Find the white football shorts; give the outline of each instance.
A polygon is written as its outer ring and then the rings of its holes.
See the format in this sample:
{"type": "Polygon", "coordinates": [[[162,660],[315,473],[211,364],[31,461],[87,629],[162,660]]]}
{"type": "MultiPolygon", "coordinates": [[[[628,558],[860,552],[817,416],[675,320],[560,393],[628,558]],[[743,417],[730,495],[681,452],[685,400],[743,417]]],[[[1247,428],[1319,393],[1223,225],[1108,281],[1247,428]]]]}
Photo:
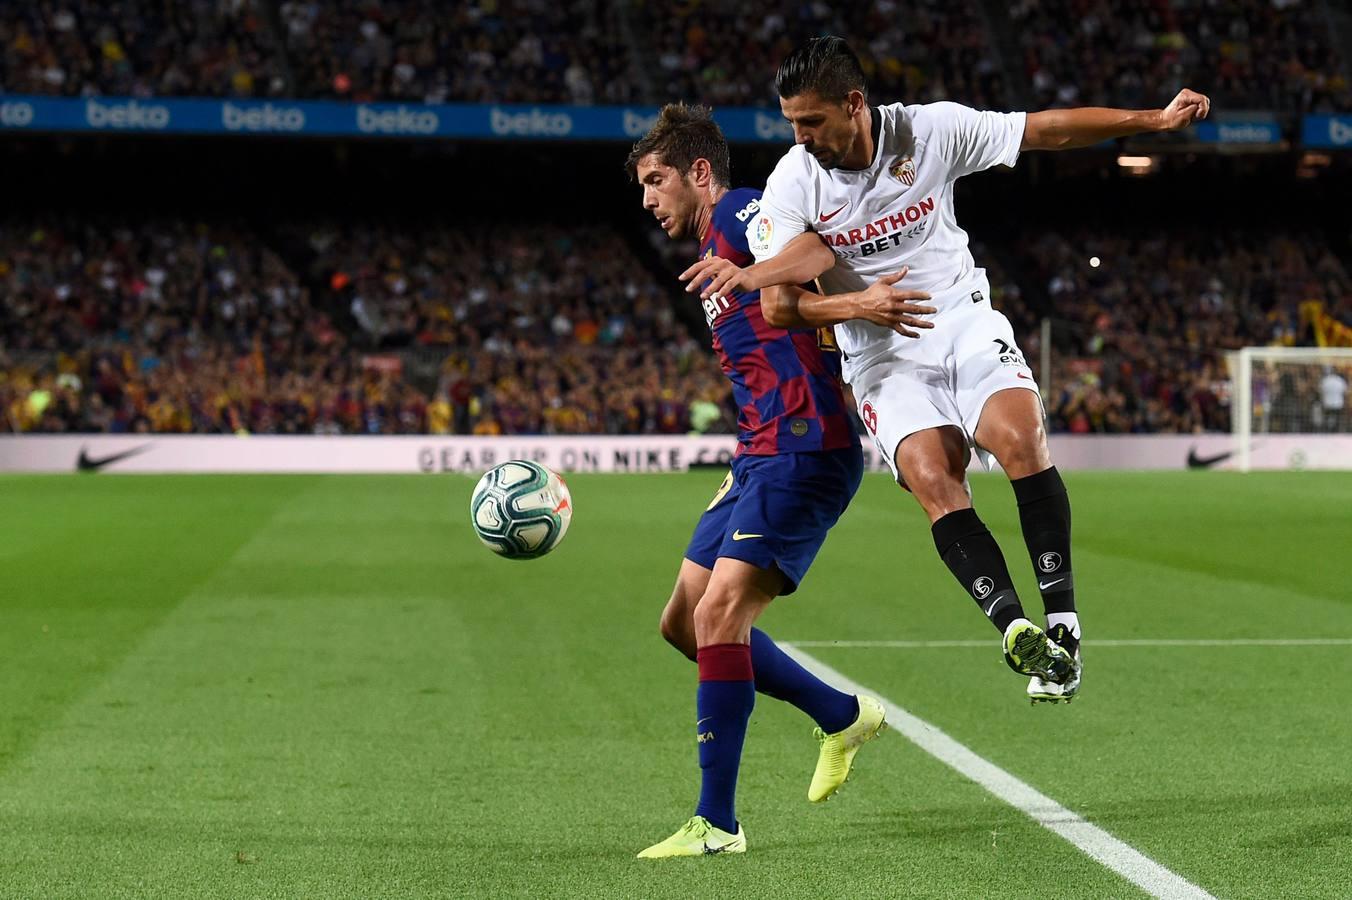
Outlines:
{"type": "Polygon", "coordinates": [[[845,368],[860,417],[899,484],[904,483],[895,467],[896,448],[905,437],[928,428],[956,425],[988,471],[992,457],[976,444],[974,436],[984,406],[993,393],[1012,388],[1029,390],[1040,396],[1038,386],[1015,340],[1008,317],[991,307],[989,288],[984,276],[934,295],[929,303],[940,310],[929,317],[935,328],[918,330],[920,337],[892,342],[886,353],[845,368]]]}

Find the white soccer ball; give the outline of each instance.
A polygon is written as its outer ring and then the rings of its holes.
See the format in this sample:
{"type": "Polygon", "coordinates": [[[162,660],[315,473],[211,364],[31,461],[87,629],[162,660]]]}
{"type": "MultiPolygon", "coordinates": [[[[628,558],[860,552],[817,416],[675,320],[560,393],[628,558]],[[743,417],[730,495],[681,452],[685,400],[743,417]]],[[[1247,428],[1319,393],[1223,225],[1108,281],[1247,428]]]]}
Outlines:
{"type": "Polygon", "coordinates": [[[544,555],[557,547],[567,532],[571,520],[572,506],[569,490],[558,474],[532,461],[512,460],[493,467],[484,474],[473,491],[471,502],[472,524],[480,540],[497,554],[512,559],[533,559],[544,555]]]}

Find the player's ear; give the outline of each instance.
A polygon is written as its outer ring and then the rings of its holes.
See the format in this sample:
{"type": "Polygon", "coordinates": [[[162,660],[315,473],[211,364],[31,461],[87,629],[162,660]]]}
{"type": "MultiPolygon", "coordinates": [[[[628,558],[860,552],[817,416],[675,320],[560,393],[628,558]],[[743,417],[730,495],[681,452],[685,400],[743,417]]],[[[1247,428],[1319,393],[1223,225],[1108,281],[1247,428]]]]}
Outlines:
{"type": "Polygon", "coordinates": [[[704,158],[698,158],[693,163],[691,167],[691,175],[695,185],[700,188],[707,188],[710,184],[712,180],[712,167],[710,161],[704,158]]]}
{"type": "Polygon", "coordinates": [[[867,102],[866,98],[862,91],[856,90],[851,90],[846,99],[847,111],[850,117],[852,117],[860,112],[866,106],[867,102]]]}

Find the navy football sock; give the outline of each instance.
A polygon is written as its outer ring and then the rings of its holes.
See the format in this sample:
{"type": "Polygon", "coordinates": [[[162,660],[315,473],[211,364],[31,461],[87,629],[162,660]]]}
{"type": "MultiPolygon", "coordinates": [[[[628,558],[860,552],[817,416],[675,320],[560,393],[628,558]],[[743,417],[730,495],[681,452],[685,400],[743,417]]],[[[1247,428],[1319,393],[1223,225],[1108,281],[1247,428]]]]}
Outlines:
{"type": "Polygon", "coordinates": [[[759,692],[791,704],[809,715],[825,733],[831,734],[842,730],[854,722],[858,715],[858,702],[854,696],[835,689],[806,670],[777,646],[770,637],[758,629],[752,629],[750,646],[754,675],[755,689],[759,692]]]}
{"type": "Polygon", "coordinates": [[[694,814],[705,817],[714,827],[736,834],[735,795],[737,778],[747,725],[755,702],[751,648],[743,644],[720,644],[698,648],[699,685],[697,696],[697,737],[702,780],[700,799],[694,814]]]}

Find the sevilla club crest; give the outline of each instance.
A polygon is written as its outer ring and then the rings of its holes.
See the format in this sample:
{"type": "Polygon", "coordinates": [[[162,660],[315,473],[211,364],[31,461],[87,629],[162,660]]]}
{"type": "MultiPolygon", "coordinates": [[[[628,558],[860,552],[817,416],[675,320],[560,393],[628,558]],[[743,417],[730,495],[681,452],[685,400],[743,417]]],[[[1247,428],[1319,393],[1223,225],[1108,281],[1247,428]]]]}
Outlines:
{"type": "Polygon", "coordinates": [[[913,186],[916,178],[916,173],[914,164],[912,158],[908,157],[893,164],[889,170],[890,174],[908,187],[913,186]]]}

